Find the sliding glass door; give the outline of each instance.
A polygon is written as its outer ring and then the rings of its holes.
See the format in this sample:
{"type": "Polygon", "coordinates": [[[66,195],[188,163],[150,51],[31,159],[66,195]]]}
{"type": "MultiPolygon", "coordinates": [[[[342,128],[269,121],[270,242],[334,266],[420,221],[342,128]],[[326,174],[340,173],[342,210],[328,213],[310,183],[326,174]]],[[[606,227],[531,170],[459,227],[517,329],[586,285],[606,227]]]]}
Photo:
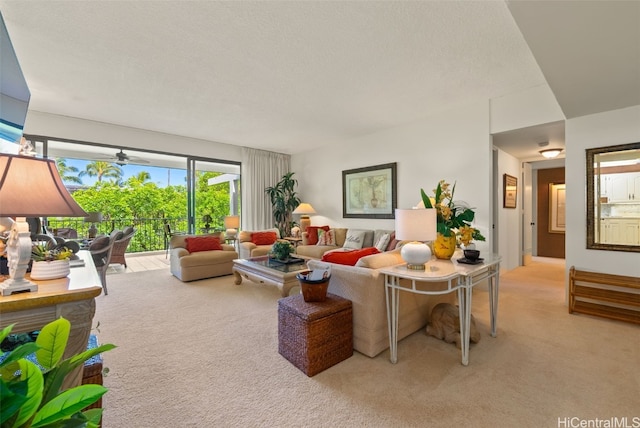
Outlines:
{"type": "Polygon", "coordinates": [[[195,158],[190,158],[188,164],[188,200],[190,227],[190,233],[207,233],[225,230],[225,218],[231,215],[239,215],[240,188],[240,164],[223,163],[195,158]]]}
{"type": "MultiPolygon", "coordinates": [[[[240,213],[240,163],[202,158],[192,158],[179,155],[76,141],[24,135],[33,142],[39,155],[55,159],[66,187],[78,203],[89,213],[99,214],[100,221],[95,224],[99,233],[109,234],[113,230],[133,225],[138,230],[129,248],[133,251],[147,251],[163,249],[167,244],[166,224],[174,232],[202,233],[223,230],[225,217],[240,213]]],[[[52,232],[56,229],[74,229],[79,238],[86,237],[89,226],[93,224],[82,218],[49,218],[49,225],[52,232]]]]}

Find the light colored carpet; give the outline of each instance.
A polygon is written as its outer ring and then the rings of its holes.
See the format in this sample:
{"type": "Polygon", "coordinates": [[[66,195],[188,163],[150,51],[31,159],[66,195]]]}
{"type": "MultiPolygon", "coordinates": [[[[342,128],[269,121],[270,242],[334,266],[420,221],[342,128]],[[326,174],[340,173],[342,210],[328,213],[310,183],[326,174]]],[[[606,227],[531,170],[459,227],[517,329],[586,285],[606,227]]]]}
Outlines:
{"type": "Polygon", "coordinates": [[[534,263],[531,267],[522,267],[501,276],[497,338],[490,338],[487,289],[477,288],[474,293],[473,311],[483,338],[471,346],[469,367],[461,366],[459,350],[420,331],[400,342],[397,365],[390,364],[388,350],[372,360],[356,352],[352,357],[310,379],[277,353],[277,288],[245,282],[235,287],[232,276],[183,284],[163,270],[109,276],[109,295],[98,297],[95,321],[100,323],[98,336],[101,343],[114,343],[120,347],[103,355],[105,365],[110,371],[104,383],[110,389],[103,401],[105,427],[516,427],[557,427],[559,418],[602,419],[640,417],[640,328],[635,325],[566,313],[563,265],[534,263]]]}

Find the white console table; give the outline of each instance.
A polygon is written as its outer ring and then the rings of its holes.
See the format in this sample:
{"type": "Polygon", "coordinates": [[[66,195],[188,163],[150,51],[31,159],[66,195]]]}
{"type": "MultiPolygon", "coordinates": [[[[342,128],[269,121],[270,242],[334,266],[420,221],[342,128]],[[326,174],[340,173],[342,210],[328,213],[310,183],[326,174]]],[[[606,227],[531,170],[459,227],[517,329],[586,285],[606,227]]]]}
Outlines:
{"type": "Polygon", "coordinates": [[[439,295],[458,291],[458,298],[461,341],[462,364],[466,366],[469,360],[470,327],[472,298],[472,290],[474,286],[484,281],[488,281],[489,290],[491,325],[491,336],[496,337],[497,312],[500,265],[501,258],[497,255],[485,256],[482,264],[471,265],[458,263],[455,256],[459,256],[457,252],[451,260],[443,260],[433,259],[427,263],[424,271],[407,269],[406,265],[400,265],[380,270],[385,276],[386,300],[390,347],[390,359],[392,363],[397,363],[398,321],[399,296],[401,291],[419,294],[434,295],[439,295]],[[433,284],[443,282],[446,286],[433,284]]]}
{"type": "MultiPolygon", "coordinates": [[[[102,286],[90,253],[84,250],[78,252],[78,257],[84,260],[85,265],[80,267],[72,267],[69,274],[66,278],[44,281],[35,281],[38,285],[38,291],[18,293],[7,296],[0,296],[0,328],[4,328],[9,325],[16,323],[11,333],[23,333],[41,329],[44,325],[62,316],[71,322],[71,329],[64,358],[80,353],[86,350],[95,311],[95,298],[101,294],[102,286]]],[[[80,366],[65,378],[63,390],[81,384],[83,367],[80,366]]]]}

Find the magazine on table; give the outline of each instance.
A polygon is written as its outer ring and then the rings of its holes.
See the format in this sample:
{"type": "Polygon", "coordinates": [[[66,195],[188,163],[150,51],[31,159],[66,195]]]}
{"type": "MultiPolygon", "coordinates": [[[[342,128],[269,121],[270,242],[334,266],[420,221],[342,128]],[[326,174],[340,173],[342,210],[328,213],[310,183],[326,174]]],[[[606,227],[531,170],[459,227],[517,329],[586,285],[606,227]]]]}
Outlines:
{"type": "Polygon", "coordinates": [[[327,266],[322,268],[317,268],[313,270],[308,274],[307,279],[311,281],[316,281],[329,278],[331,274],[331,266],[327,266]]]}

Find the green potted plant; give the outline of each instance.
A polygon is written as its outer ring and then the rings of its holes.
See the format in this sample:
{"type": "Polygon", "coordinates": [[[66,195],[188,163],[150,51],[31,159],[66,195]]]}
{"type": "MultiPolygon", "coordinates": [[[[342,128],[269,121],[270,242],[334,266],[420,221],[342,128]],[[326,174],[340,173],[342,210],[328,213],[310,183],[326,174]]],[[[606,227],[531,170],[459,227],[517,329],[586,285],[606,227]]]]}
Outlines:
{"type": "MultiPolygon", "coordinates": [[[[71,328],[69,320],[60,318],[43,327],[34,342],[22,344],[5,355],[0,365],[0,422],[2,427],[18,427],[22,428],[35,427],[99,427],[103,409],[96,408],[83,411],[81,410],[94,403],[107,392],[107,388],[94,384],[87,384],[61,391],[62,384],[66,376],[75,369],[83,365],[87,359],[116,347],[111,344],[105,344],[62,360],[71,328]],[[25,357],[35,352],[36,360],[43,370],[25,357]]],[[[4,340],[11,332],[13,324],[0,331],[0,341],[4,340]]]]}
{"type": "Polygon", "coordinates": [[[294,247],[288,241],[284,240],[279,240],[274,243],[270,252],[272,258],[283,261],[287,261],[294,250],[294,247]]]}
{"type": "Polygon", "coordinates": [[[292,218],[292,212],[297,208],[300,203],[300,198],[296,195],[295,186],[298,184],[296,179],[293,178],[294,172],[289,172],[283,176],[281,180],[275,185],[271,187],[267,187],[265,191],[269,196],[272,206],[273,215],[275,222],[275,226],[279,231],[281,237],[290,236],[291,229],[294,225],[292,218]]]}

